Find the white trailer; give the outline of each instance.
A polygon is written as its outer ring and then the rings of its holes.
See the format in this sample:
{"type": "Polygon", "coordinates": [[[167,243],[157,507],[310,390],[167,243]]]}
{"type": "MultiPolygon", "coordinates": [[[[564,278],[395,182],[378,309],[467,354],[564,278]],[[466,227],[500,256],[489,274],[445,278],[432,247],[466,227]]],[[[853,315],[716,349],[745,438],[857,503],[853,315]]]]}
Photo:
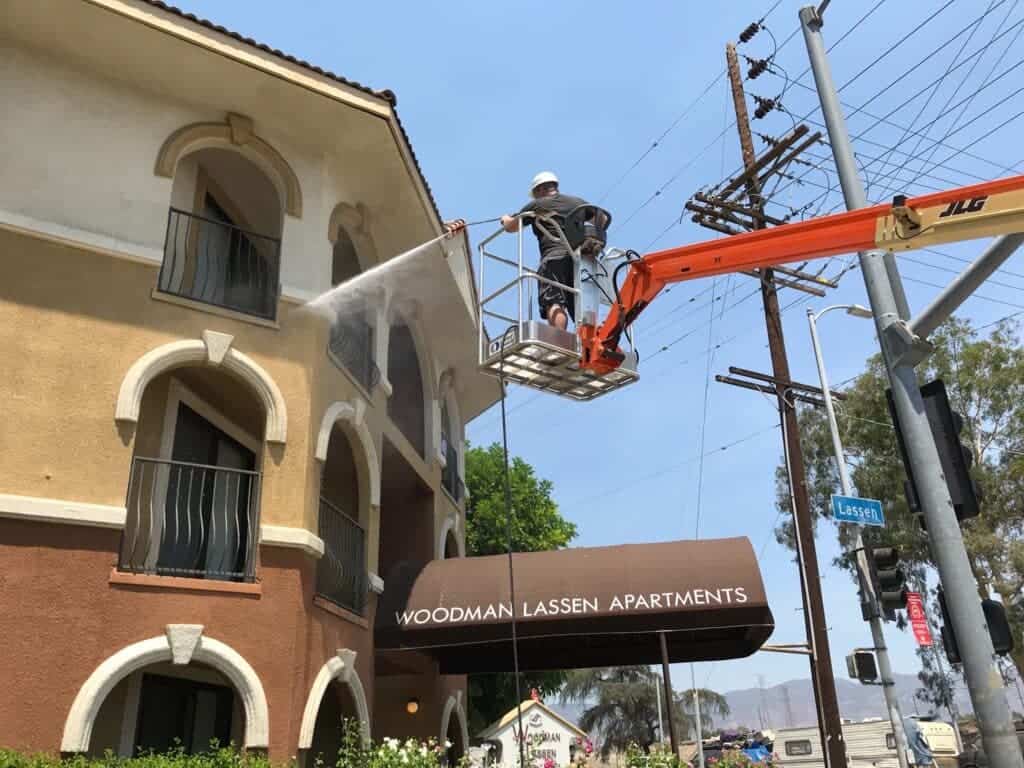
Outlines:
{"type": "MultiPolygon", "coordinates": [[[[873,718],[862,722],[846,723],[842,726],[849,768],[900,768],[890,721],[878,718],[873,718]]],[[[774,763],[782,768],[825,768],[818,727],[808,727],[781,729],[775,732],[774,753],[777,757],[774,763]]],[[[918,723],[940,768],[955,766],[957,753],[952,727],[945,723],[931,721],[918,723]]],[[[909,758],[912,763],[914,759],[912,752],[909,758]]]]}

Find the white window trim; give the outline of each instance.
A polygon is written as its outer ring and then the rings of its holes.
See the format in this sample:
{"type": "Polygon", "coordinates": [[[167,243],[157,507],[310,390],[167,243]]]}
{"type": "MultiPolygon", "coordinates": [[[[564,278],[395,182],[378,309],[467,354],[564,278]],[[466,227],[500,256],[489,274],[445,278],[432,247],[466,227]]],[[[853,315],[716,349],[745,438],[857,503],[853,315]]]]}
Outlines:
{"type": "Polygon", "coordinates": [[[212,405],[197,395],[177,378],[170,378],[160,450],[160,458],[170,460],[172,455],[179,405],[184,404],[216,427],[251,451],[256,456],[258,467],[261,454],[261,441],[245,430],[224,416],[212,405]]]}

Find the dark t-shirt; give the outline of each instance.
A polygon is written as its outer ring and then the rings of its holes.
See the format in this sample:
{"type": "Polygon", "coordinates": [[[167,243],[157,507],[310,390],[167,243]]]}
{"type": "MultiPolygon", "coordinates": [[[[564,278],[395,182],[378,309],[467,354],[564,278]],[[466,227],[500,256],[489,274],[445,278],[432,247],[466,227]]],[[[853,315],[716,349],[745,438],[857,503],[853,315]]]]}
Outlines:
{"type": "MultiPolygon", "coordinates": [[[[559,193],[554,195],[532,200],[521,209],[519,213],[532,212],[540,214],[553,216],[560,225],[564,224],[565,217],[574,209],[581,205],[585,205],[586,201],[578,197],[559,193]]],[[[534,219],[530,219],[534,233],[538,239],[542,261],[558,258],[562,258],[570,255],[560,240],[545,234],[538,227],[534,219]]]]}

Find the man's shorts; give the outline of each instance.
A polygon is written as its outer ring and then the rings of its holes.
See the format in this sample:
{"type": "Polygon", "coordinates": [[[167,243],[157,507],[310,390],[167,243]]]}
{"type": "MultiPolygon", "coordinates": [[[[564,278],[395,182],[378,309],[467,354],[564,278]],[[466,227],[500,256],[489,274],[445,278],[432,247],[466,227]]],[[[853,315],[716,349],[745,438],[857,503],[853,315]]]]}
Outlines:
{"type": "MultiPolygon", "coordinates": [[[[553,305],[558,305],[564,308],[574,321],[575,294],[566,291],[562,288],[538,281],[539,287],[538,302],[542,317],[546,319],[548,310],[553,305]]],[[[574,268],[573,259],[568,256],[558,258],[542,259],[537,271],[542,276],[571,287],[574,285],[574,268]]]]}

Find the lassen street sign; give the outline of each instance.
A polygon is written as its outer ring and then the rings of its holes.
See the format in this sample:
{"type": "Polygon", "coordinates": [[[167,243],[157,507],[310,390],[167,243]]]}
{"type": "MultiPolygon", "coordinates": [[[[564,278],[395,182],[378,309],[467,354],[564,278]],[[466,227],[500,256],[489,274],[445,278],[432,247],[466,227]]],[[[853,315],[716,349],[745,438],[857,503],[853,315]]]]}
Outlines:
{"type": "Polygon", "coordinates": [[[884,526],[884,518],[881,501],[872,499],[838,495],[831,495],[832,507],[834,519],[839,522],[845,522],[863,525],[884,526]]]}

